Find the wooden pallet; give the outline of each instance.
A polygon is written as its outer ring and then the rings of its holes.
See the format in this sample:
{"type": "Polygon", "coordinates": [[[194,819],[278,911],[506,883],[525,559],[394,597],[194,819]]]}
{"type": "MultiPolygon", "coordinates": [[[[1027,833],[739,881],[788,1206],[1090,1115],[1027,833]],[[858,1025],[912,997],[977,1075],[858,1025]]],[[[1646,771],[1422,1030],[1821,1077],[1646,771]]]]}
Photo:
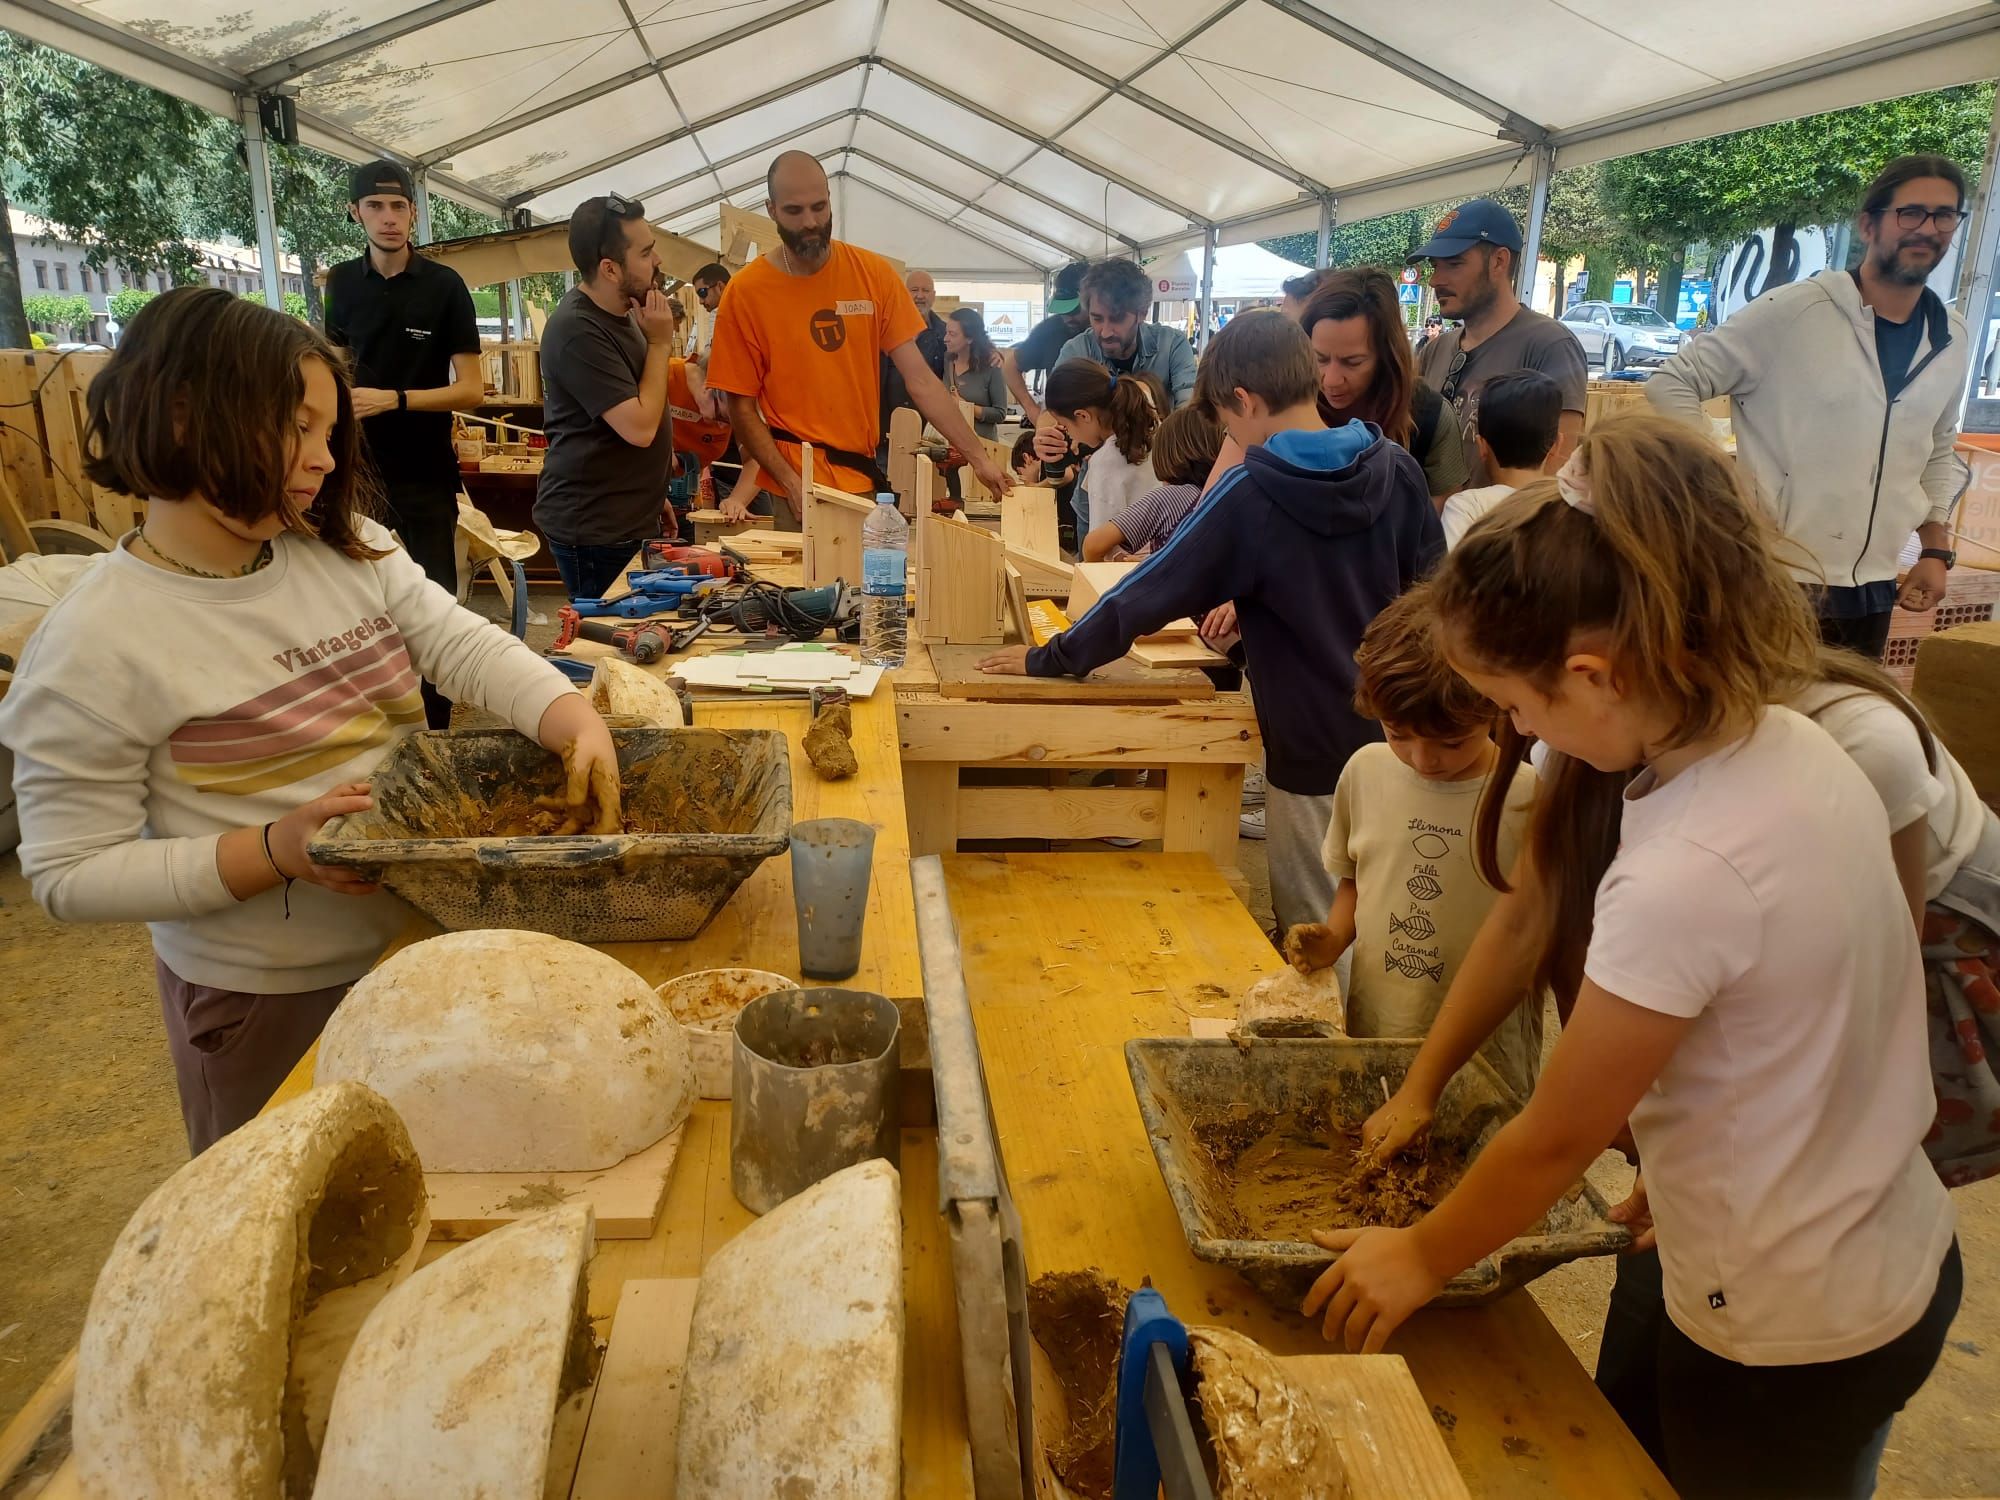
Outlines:
{"type": "Polygon", "coordinates": [[[132,528],[141,509],[133,499],[95,485],[83,471],[87,388],[111,357],[104,353],[0,350],[0,467],[10,481],[15,500],[30,521],[54,518],[89,526],[116,538],[132,528]]]}

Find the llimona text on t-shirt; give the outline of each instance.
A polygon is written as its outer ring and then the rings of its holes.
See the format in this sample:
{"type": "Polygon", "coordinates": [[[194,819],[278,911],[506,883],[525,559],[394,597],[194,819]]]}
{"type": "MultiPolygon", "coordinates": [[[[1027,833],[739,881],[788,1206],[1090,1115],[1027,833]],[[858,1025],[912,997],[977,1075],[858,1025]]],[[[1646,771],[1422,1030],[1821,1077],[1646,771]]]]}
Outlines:
{"type": "Polygon", "coordinates": [[[1407,823],[1409,838],[1408,868],[1400,883],[1408,898],[1407,906],[1392,907],[1386,914],[1387,931],[1382,941],[1384,972],[1394,971],[1413,981],[1425,980],[1442,985],[1447,975],[1432,904],[1448,896],[1443,865],[1465,838],[1464,828],[1413,817],[1407,823]]]}

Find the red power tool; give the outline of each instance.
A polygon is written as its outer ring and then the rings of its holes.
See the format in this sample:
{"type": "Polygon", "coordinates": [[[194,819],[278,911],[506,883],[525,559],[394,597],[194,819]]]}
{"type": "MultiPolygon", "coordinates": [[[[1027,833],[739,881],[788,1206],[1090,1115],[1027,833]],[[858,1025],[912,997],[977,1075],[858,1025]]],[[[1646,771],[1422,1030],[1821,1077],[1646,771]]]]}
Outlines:
{"type": "Polygon", "coordinates": [[[559,634],[551,650],[562,651],[579,638],[613,646],[634,662],[644,665],[657,661],[673,649],[675,631],[668,625],[648,622],[629,625],[616,625],[604,621],[585,618],[567,604],[559,608],[559,634]]]}
{"type": "Polygon", "coordinates": [[[641,569],[648,570],[677,566],[724,580],[736,577],[740,565],[713,548],[681,544],[667,539],[653,539],[644,543],[641,554],[641,569]]]}

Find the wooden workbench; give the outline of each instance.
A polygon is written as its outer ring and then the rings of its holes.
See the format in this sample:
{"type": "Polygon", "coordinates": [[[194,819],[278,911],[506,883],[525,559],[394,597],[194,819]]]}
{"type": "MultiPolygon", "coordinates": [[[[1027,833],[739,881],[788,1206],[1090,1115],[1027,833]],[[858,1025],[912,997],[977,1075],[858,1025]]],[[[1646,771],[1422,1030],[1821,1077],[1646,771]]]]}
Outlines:
{"type": "Polygon", "coordinates": [[[913,639],[904,666],[894,675],[912,853],[952,853],[961,839],[1091,839],[1118,836],[1160,840],[1165,851],[1206,854],[1222,871],[1235,869],[1243,770],[1262,759],[1262,746],[1250,697],[1241,691],[1176,702],[1128,704],[1049,701],[1002,703],[945,699],[928,649],[913,639]],[[1107,787],[963,785],[961,773],[969,767],[1009,767],[1051,771],[1147,769],[1155,773],[1146,787],[1107,787]]]}
{"type": "MultiPolygon", "coordinates": [[[[1314,1324],[1277,1310],[1233,1271],[1197,1261],[1188,1248],[1145,1134],[1122,1050],[1135,1035],[1186,1035],[1192,1016],[1232,1016],[1236,996],[1281,961],[1207,860],[1183,855],[1106,853],[1083,855],[960,855],[943,860],[999,1143],[1022,1222],[1029,1273],[1097,1268],[1132,1289],[1148,1276],[1182,1318],[1232,1326],[1281,1354],[1328,1353],[1314,1324]]],[[[1479,1307],[1421,1312],[1397,1332],[1387,1349],[1405,1357],[1474,1496],[1644,1497],[1665,1500],[1673,1493],[1530,1296],[1521,1290],[1479,1307]]]]}

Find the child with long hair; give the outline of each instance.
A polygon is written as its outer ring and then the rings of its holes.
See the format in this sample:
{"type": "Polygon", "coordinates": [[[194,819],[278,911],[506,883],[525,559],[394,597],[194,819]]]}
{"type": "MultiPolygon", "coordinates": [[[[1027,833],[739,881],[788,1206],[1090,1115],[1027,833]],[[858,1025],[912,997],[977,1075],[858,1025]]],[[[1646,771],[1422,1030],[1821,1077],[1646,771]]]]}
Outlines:
{"type": "MultiPolygon", "coordinates": [[[[1373,1351],[1452,1274],[1525,1229],[1562,1195],[1629,1120],[1644,1168],[1669,1313],[1657,1351],[1659,1432],[1669,1477],[1683,1495],[1867,1495],[1891,1420],[1932,1369],[1963,1290],[1951,1203],[1919,1144],[1932,1122],[1917,937],[1887,844],[1890,820],[1870,782],[1824,731],[1783,704],[1817,676],[1813,619],[1774,553],[1775,532],[1722,454],[1659,418],[1638,415],[1601,424],[1557,480],[1534,483],[1473,527],[1436,579],[1436,617],[1456,669],[1566,763],[1629,780],[1611,804],[1616,850],[1604,869],[1606,801],[1563,765],[1545,779],[1524,857],[1536,898],[1508,919],[1543,933],[1541,967],[1576,994],[1563,1034],[1527,1108],[1492,1140],[1455,1191],[1414,1229],[1320,1235],[1340,1255],[1306,1300],[1330,1336],[1373,1351]],[[1563,920],[1570,884],[1599,869],[1583,923],[1563,920]]],[[[1483,931],[1465,967],[1482,961],[1483,931]]]]}
{"type": "Polygon", "coordinates": [[[1096,361],[1073,359],[1060,363],[1047,379],[1043,406],[1074,446],[1090,452],[1078,480],[1077,493],[1089,507],[1079,518],[1086,533],[1117,519],[1128,505],[1159,485],[1150,455],[1154,435],[1169,406],[1165,391],[1152,375],[1139,371],[1117,376],[1096,361]]]}
{"type": "Polygon", "coordinates": [[[57,920],[151,923],[162,1008],[191,1148],[196,1153],[254,1115],[313,1041],[343,995],[409,919],[407,907],[350,871],[314,865],[308,846],[324,822],[371,806],[367,778],[394,742],[424,726],[418,679],[494,712],[566,759],[573,816],[594,799],[597,824],[618,818],[618,775],[609,731],[581,694],[518,640],[454,603],[366,513],[372,497],[342,357],[306,324],[212,288],[169,291],[140,312],[89,391],[86,471],[95,484],[146,500],[145,522],[87,570],[35,631],[0,710],[0,738],[15,752],[23,869],[40,904],[57,920]]]}
{"type": "Polygon", "coordinates": [[[1080,549],[1084,561],[1119,560],[1145,556],[1165,545],[1198,503],[1204,483],[1220,452],[1224,434],[1213,416],[1191,404],[1175,410],[1162,420],[1153,437],[1151,460],[1159,485],[1130,504],[1118,517],[1084,536],[1080,549]]]}

